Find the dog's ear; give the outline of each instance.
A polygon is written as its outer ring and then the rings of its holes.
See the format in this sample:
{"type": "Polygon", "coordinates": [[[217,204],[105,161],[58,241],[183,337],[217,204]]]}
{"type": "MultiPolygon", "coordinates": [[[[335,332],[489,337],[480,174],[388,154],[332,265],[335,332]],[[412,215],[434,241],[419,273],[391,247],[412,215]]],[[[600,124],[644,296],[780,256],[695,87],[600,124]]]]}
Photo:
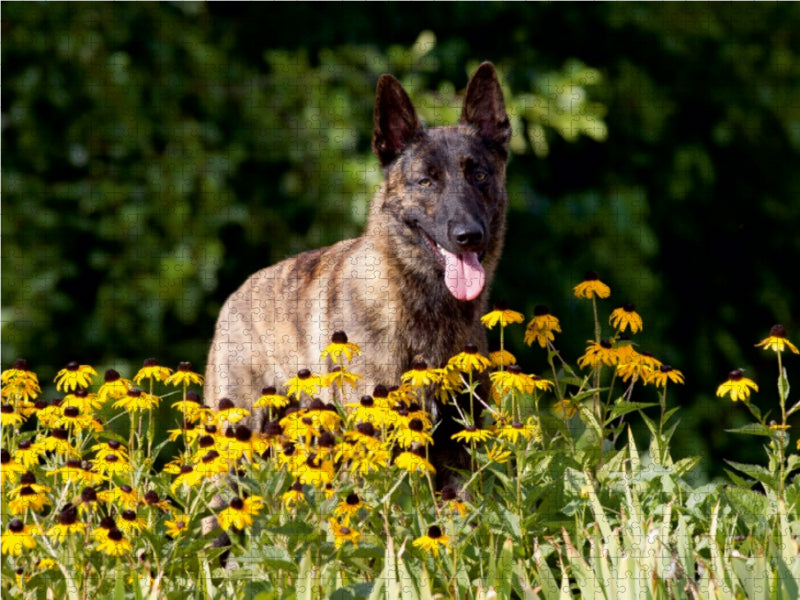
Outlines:
{"type": "Polygon", "coordinates": [[[480,136],[488,143],[499,149],[503,154],[507,154],[512,132],[506,110],[502,91],[493,65],[489,62],[483,62],[468,83],[463,107],[460,122],[472,125],[476,127],[480,136]]]}
{"type": "Polygon", "coordinates": [[[374,113],[373,151],[378,157],[382,166],[386,167],[393,162],[403,150],[407,146],[418,136],[422,134],[422,128],[410,99],[398,80],[387,74],[380,76],[377,86],[374,113]]]}

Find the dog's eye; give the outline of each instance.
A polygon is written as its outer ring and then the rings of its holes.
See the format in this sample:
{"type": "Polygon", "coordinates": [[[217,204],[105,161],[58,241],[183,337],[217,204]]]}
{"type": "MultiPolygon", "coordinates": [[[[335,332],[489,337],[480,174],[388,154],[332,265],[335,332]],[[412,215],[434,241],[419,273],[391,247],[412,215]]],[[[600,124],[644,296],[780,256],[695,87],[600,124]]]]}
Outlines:
{"type": "Polygon", "coordinates": [[[430,179],[428,178],[423,178],[418,181],[419,185],[423,187],[430,187],[432,183],[430,179]]]}
{"type": "Polygon", "coordinates": [[[478,182],[482,182],[486,180],[487,178],[487,173],[484,171],[479,169],[474,172],[473,175],[474,180],[478,182]]]}

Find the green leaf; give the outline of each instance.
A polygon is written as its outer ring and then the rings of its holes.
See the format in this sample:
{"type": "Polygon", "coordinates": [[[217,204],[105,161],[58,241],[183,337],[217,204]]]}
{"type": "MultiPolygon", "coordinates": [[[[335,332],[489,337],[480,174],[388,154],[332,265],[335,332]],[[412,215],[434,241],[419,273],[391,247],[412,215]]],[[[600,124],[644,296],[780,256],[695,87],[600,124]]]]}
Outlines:
{"type": "Polygon", "coordinates": [[[769,502],[765,496],[751,490],[738,487],[728,486],[723,489],[723,494],[733,508],[739,515],[744,523],[757,523],[768,515],[770,511],[769,502]]]}
{"type": "Polygon", "coordinates": [[[725,459],[724,461],[739,471],[750,476],[774,490],[777,489],[777,477],[765,468],[759,465],[754,465],[736,462],[725,459]]]}
{"type": "Polygon", "coordinates": [[[726,432],[739,434],[760,436],[772,438],[774,435],[772,431],[767,427],[759,423],[750,423],[740,427],[726,430],[726,432]]]}
{"type": "Polygon", "coordinates": [[[621,397],[614,404],[605,423],[607,425],[621,416],[636,411],[645,409],[659,405],[657,403],[626,402],[621,397]]]}
{"type": "Polygon", "coordinates": [[[788,399],[790,388],[789,382],[785,366],[783,367],[780,375],[778,379],[778,388],[779,398],[782,402],[786,402],[788,399]]]}

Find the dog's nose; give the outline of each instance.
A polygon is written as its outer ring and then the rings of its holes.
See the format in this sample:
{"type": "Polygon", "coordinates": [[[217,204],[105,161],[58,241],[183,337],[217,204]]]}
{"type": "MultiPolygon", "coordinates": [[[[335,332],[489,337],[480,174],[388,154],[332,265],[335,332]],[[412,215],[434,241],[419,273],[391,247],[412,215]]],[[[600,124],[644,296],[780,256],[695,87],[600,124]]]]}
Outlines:
{"type": "Polygon", "coordinates": [[[478,225],[455,225],[451,232],[451,238],[462,251],[474,251],[482,248],[484,240],[484,232],[478,225]]]}

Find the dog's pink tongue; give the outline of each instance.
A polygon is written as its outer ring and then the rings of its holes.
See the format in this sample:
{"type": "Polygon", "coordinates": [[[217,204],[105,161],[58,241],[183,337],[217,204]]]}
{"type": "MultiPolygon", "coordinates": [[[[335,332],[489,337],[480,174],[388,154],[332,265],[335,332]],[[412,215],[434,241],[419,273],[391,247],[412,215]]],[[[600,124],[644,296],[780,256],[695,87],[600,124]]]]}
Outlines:
{"type": "Polygon", "coordinates": [[[485,272],[478,260],[477,254],[473,252],[467,252],[459,254],[454,254],[440,247],[439,249],[445,260],[445,283],[449,291],[459,300],[466,301],[476,298],[481,292],[485,283],[485,272]]]}

